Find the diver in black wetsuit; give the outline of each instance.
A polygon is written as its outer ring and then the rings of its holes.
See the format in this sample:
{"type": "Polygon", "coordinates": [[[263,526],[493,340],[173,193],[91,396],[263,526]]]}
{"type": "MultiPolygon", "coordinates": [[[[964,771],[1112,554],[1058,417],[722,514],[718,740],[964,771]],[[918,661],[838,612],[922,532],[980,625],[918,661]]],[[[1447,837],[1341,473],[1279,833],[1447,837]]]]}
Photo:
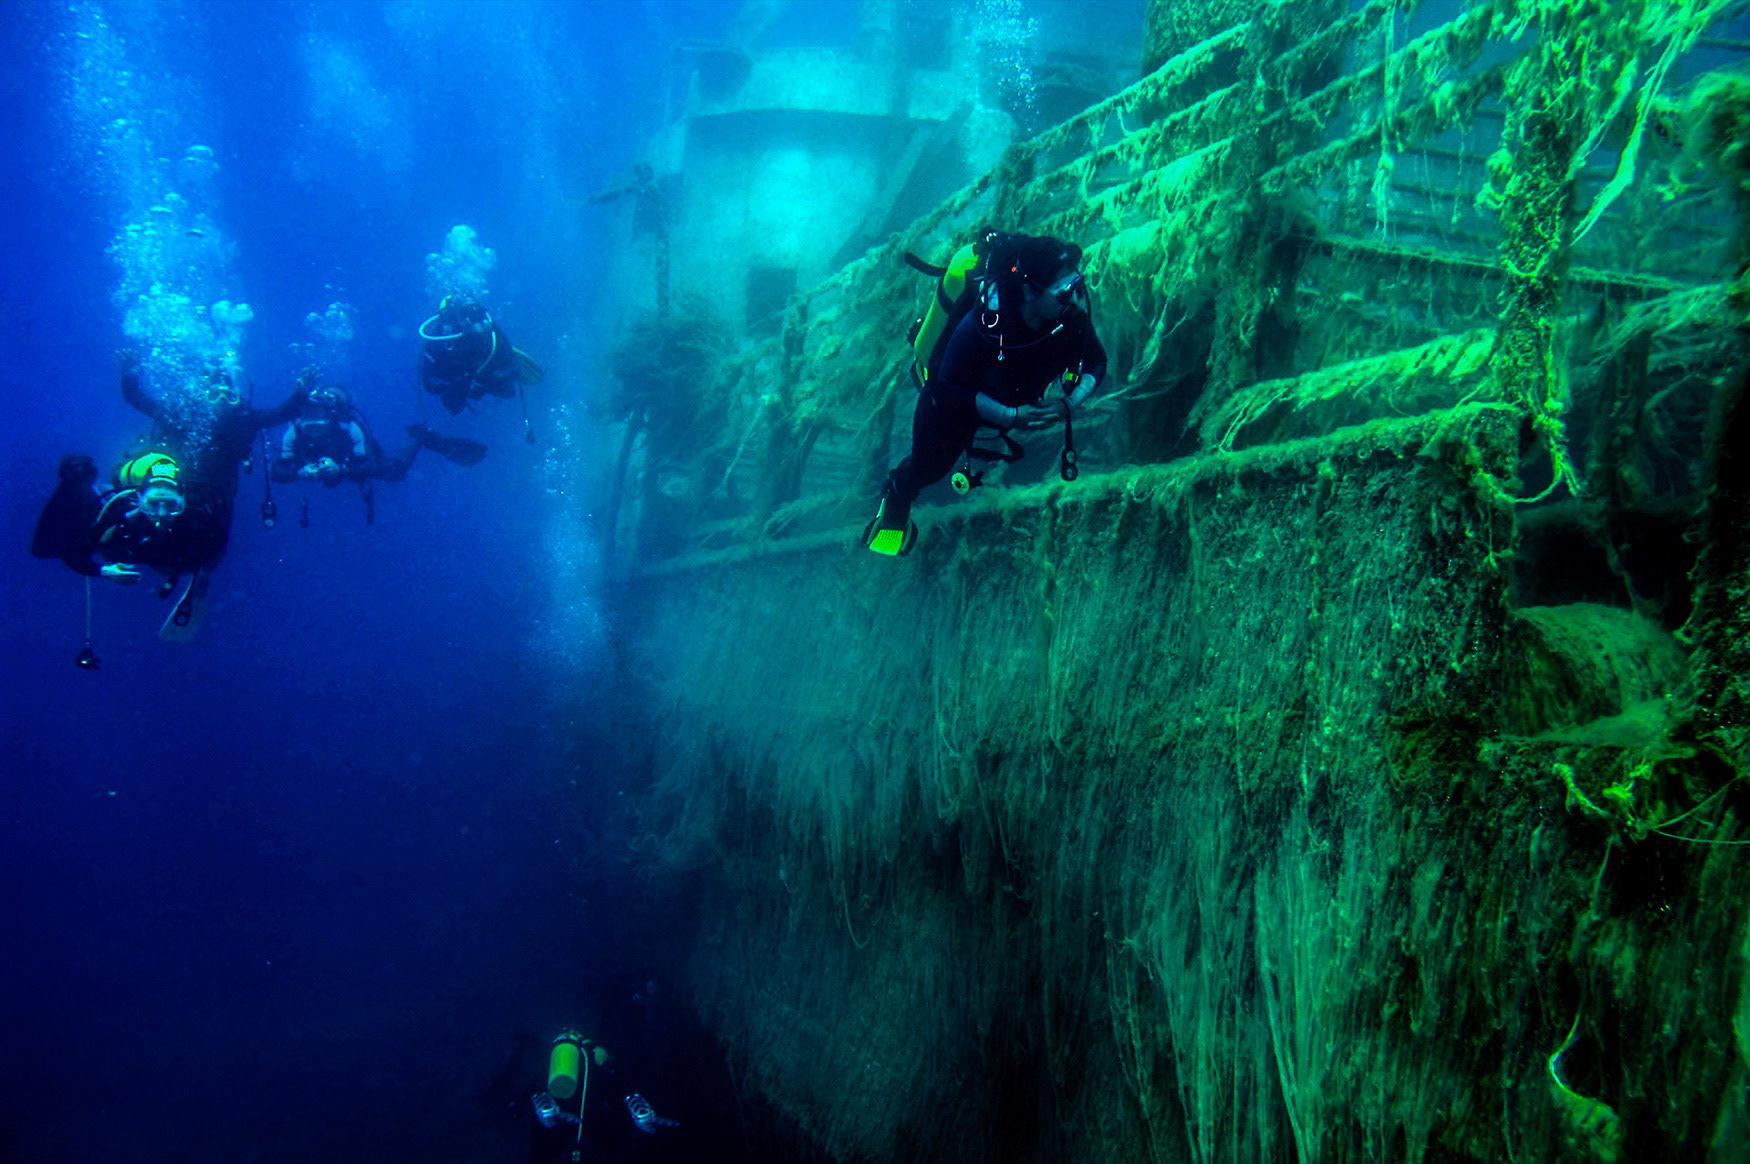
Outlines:
{"type": "Polygon", "coordinates": [[[120,463],[111,490],[98,492],[95,467],[86,456],[66,457],[60,465],[58,485],[39,518],[32,545],[35,556],[58,558],[79,574],[132,582],[142,565],[159,571],[173,582],[182,575],[211,569],[223,555],[228,542],[241,463],[248,458],[257,431],[295,416],[305,397],[301,389],[274,410],[253,409],[243,398],[232,373],[214,366],[202,382],[202,398],[174,407],[142,390],[137,355],[125,350],[118,354],[123,399],[154,421],[145,451],[120,463]],[[98,565],[99,554],[110,564],[98,565]]]}
{"type": "Polygon", "coordinates": [[[87,577],[104,577],[125,585],[139,579],[141,566],[154,569],[171,581],[211,566],[222,555],[228,531],[211,505],[191,500],[181,482],[181,467],[165,453],[148,453],[117,466],[115,488],[101,493],[95,487],[97,472],[89,458],[77,455],[64,458],[59,468],[59,484],[39,517],[30,549],[35,557],[60,559],[70,570],[87,577]]]}
{"type": "MultiPolygon", "coordinates": [[[[906,552],[911,545],[910,507],[921,489],[947,476],[961,457],[967,455],[981,426],[1007,435],[1012,429],[1033,430],[1064,424],[1106,376],[1107,357],[1092,324],[1079,247],[1050,237],[1016,237],[1008,250],[991,262],[992,273],[980,299],[961,317],[949,335],[938,366],[930,375],[915,405],[911,453],[889,473],[878,514],[864,534],[868,547],[890,556],[906,552]]],[[[1066,441],[1065,477],[1070,478],[1073,452],[1066,441]]]]}
{"type": "Polygon", "coordinates": [[[220,559],[228,543],[241,468],[252,452],[255,437],[263,429],[291,421],[304,406],[307,390],[301,383],[284,402],[272,409],[254,409],[237,384],[238,375],[217,365],[207,370],[195,404],[173,404],[147,394],[140,385],[138,357],[130,351],[119,353],[123,399],[154,421],[147,447],[168,454],[179,465],[179,483],[185,494],[186,507],[212,526],[213,534],[202,541],[212,550],[210,559],[200,564],[210,569],[220,559]]]}
{"type": "Polygon", "coordinates": [[[501,327],[478,301],[463,295],[451,295],[443,300],[437,312],[419,326],[421,388],[437,396],[451,414],[459,414],[469,403],[489,395],[505,398],[515,396],[520,383],[537,383],[543,376],[538,366],[526,355],[514,347],[501,327]]]}
{"type": "MultiPolygon", "coordinates": [[[[96,471],[89,458],[77,456],[62,459],[57,487],[39,517],[30,549],[38,557],[57,558],[80,575],[107,577],[124,584],[136,581],[143,566],[166,576],[159,595],[167,598],[180,578],[189,579],[159,637],[186,642],[201,625],[208,579],[227,548],[242,463],[249,457],[255,435],[264,427],[291,419],[303,404],[302,389],[274,410],[256,410],[247,403],[232,373],[216,366],[208,370],[193,398],[172,403],[147,394],[140,386],[138,357],[126,351],[118,354],[123,398],[154,421],[146,452],[137,452],[117,466],[112,490],[96,489],[96,471]]],[[[84,669],[97,667],[88,641],[75,662],[84,669]]]]}
{"type": "Polygon", "coordinates": [[[343,481],[365,482],[369,480],[399,481],[404,479],[420,450],[425,447],[459,465],[474,465],[485,456],[486,446],[464,438],[444,437],[421,425],[407,426],[412,442],[394,453],[387,453],[371,434],[364,416],[341,387],[325,384],[309,392],[305,407],[286,429],[269,471],[276,482],[318,481],[331,487],[343,481]]]}
{"type": "Polygon", "coordinates": [[[617,1057],[589,1038],[569,1030],[559,1036],[547,1061],[547,1090],[534,1093],[525,1103],[531,1117],[529,1128],[529,1159],[532,1164],[548,1164],[567,1159],[575,1160],[587,1140],[591,1159],[642,1157],[627,1141],[642,1141],[646,1137],[681,1125],[657,1113],[642,1093],[630,1089],[617,1057]]]}
{"type": "Polygon", "coordinates": [[[304,407],[308,387],[301,382],[287,399],[272,409],[255,409],[237,383],[239,375],[219,366],[208,368],[200,389],[205,398],[192,406],[175,406],[146,393],[140,383],[138,357],[130,350],[118,354],[122,377],[122,393],[128,403],[152,419],[154,428],[148,444],[173,456],[182,468],[185,489],[214,492],[228,506],[237,492],[241,465],[250,458],[258,431],[292,421],[304,407]]]}

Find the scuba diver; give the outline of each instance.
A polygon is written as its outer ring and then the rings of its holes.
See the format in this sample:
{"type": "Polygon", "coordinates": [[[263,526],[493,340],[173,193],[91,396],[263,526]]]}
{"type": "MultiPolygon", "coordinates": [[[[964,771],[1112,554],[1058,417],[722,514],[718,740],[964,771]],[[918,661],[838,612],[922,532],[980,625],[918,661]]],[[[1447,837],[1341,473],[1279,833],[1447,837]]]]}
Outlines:
{"type": "Polygon", "coordinates": [[[579,1160],[586,1131],[594,1147],[613,1150],[634,1130],[649,1135],[681,1124],[658,1115],[644,1095],[614,1085],[617,1080],[617,1061],[605,1048],[571,1029],[555,1038],[548,1059],[547,1089],[531,1095],[530,1105],[534,1119],[530,1129],[530,1160],[537,1164],[564,1159],[579,1160]],[[598,1074],[592,1082],[592,1070],[598,1074]]]}
{"type": "Polygon", "coordinates": [[[1044,236],[1009,235],[987,229],[944,267],[931,267],[909,253],[905,259],[918,270],[942,278],[928,310],[913,328],[914,376],[920,390],[914,413],[911,451],[887,477],[876,516],[864,529],[864,544],[874,552],[895,557],[909,552],[918,533],[909,513],[919,491],[954,471],[953,487],[961,495],[982,482],[983,473],[971,473],[971,459],[1013,461],[1023,454],[1011,431],[1036,431],[1062,423],[1066,432],[1060,472],[1066,482],[1078,475],[1070,415],[1088,399],[1106,374],[1107,356],[1094,330],[1079,246],[1044,236]],[[996,430],[1005,444],[1003,452],[976,446],[979,429],[996,430]]]}
{"type": "Polygon", "coordinates": [[[117,467],[110,490],[97,492],[95,468],[87,457],[67,457],[61,463],[57,488],[39,518],[31,551],[39,557],[56,557],[85,577],[105,576],[125,584],[137,579],[143,566],[166,576],[159,595],[168,597],[179,582],[187,580],[159,634],[166,641],[188,641],[203,621],[208,579],[228,545],[240,473],[258,431],[294,418],[304,403],[302,388],[275,409],[254,409],[239,388],[237,374],[216,364],[208,368],[188,398],[169,401],[147,394],[141,385],[138,355],[127,349],[117,354],[124,400],[153,420],[151,436],[117,467]]]}
{"type": "MultiPolygon", "coordinates": [[[[364,484],[371,480],[402,481],[422,447],[459,465],[475,465],[487,454],[485,445],[463,438],[445,437],[419,424],[406,426],[412,442],[394,453],[387,453],[371,434],[365,417],[343,388],[330,384],[308,390],[304,406],[286,429],[269,470],[274,481],[286,483],[315,480],[332,487],[344,480],[364,484]]],[[[303,387],[316,382],[316,377],[308,371],[300,382],[303,387]]]]}
{"type": "Polygon", "coordinates": [[[164,593],[183,576],[211,569],[223,554],[229,536],[222,514],[209,497],[192,496],[182,482],[181,466],[166,453],[152,452],[121,463],[114,472],[114,489],[102,498],[90,528],[94,550],[115,565],[152,568],[166,577],[164,593]]]}
{"type": "MultiPolygon", "coordinates": [[[[470,402],[490,395],[505,398],[518,394],[520,384],[540,383],[545,373],[533,359],[515,347],[483,305],[466,295],[449,295],[441,303],[437,312],[419,326],[420,350],[420,377],[422,389],[437,396],[450,414],[459,414],[470,402]]],[[[527,406],[524,400],[525,424],[527,428],[527,406]]]]}
{"type": "Polygon", "coordinates": [[[254,409],[247,397],[247,382],[239,389],[239,374],[218,365],[209,366],[199,384],[193,406],[180,400],[174,403],[148,395],[141,387],[138,354],[128,350],[118,353],[123,399],[154,421],[147,448],[167,451],[180,465],[184,489],[209,495],[226,511],[226,529],[229,530],[229,510],[237,492],[241,467],[249,459],[257,432],[291,421],[302,409],[308,385],[301,383],[285,401],[271,409],[254,409]]]}
{"type": "Polygon", "coordinates": [[[86,578],[103,577],[124,585],[137,581],[144,566],[165,576],[159,595],[166,598],[183,577],[190,579],[160,636],[178,641],[191,636],[199,624],[207,575],[223,553],[228,539],[229,506],[220,507],[212,493],[194,494],[185,487],[181,465],[165,452],[152,452],[123,461],[115,470],[112,488],[101,492],[96,488],[97,471],[88,456],[65,456],[58,469],[59,483],[39,516],[30,549],[34,557],[59,559],[70,569],[86,578]]]}

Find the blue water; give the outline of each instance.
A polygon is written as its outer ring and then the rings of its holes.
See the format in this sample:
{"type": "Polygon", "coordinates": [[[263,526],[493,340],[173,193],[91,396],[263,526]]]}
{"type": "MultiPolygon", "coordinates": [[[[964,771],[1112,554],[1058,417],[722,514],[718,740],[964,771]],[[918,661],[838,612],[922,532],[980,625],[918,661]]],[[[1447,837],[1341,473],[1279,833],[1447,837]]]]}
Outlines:
{"type": "MultiPolygon", "coordinates": [[[[661,977],[663,921],[619,875],[613,732],[594,721],[609,639],[584,529],[596,447],[574,409],[607,326],[592,259],[612,243],[616,211],[586,201],[632,162],[657,113],[663,51],[679,34],[709,35],[733,10],[718,3],[13,3],[0,6],[0,149],[9,229],[0,256],[5,488],[0,491],[3,723],[0,816],[0,1161],[525,1160],[525,1121],[492,1086],[519,1047],[571,1024],[592,1024],[657,1103],[697,1109],[692,1128],[709,1129],[715,1097],[675,1067],[693,1038],[661,977]],[[386,445],[419,415],[410,335],[431,308],[424,261],[460,223],[498,254],[490,300],[517,341],[548,364],[549,381],[529,394],[537,445],[526,444],[515,400],[433,425],[491,445],[484,463],[464,469],[425,454],[405,482],[378,486],[375,525],[366,525],[356,490],[277,486],[278,526],[258,522],[262,473],[246,475],[205,629],[186,647],[156,641],[165,607],[149,586],[95,585],[93,640],[102,671],[76,670],[84,592],[75,574],[23,552],[61,455],[82,451],[105,467],[147,426],[119,397],[114,352],[162,337],[123,335],[127,270],[251,305],[254,316],[235,351],[264,405],[282,400],[310,351],[305,316],[344,301],[352,322],[348,380],[386,445]],[[198,270],[128,248],[124,232],[196,144],[214,151],[204,199],[198,270]]],[[[538,1065],[504,1084],[524,1100],[542,1084],[538,1065]]]]}

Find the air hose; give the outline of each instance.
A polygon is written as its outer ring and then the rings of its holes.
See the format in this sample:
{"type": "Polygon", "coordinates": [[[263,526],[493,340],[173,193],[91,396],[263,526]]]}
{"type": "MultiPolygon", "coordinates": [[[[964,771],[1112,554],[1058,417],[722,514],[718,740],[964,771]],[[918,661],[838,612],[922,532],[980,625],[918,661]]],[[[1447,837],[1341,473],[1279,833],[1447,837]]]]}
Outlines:
{"type": "Polygon", "coordinates": [[[571,1161],[575,1164],[579,1164],[582,1158],[582,1138],[583,1118],[587,1111],[587,1092],[590,1063],[592,1056],[586,1048],[580,1056],[582,1067],[579,1097],[577,1132],[575,1146],[571,1153],[571,1161]]]}
{"type": "Polygon", "coordinates": [[[266,430],[262,428],[260,432],[261,450],[261,461],[263,473],[264,499],[260,508],[261,519],[264,526],[270,529],[274,527],[277,514],[277,509],[271,494],[271,479],[272,469],[269,461],[266,430]]]}
{"type": "Polygon", "coordinates": [[[101,663],[92,646],[92,589],[90,576],[85,576],[84,581],[85,614],[83,643],[75,658],[75,665],[81,669],[94,671],[100,669],[101,663]]]}

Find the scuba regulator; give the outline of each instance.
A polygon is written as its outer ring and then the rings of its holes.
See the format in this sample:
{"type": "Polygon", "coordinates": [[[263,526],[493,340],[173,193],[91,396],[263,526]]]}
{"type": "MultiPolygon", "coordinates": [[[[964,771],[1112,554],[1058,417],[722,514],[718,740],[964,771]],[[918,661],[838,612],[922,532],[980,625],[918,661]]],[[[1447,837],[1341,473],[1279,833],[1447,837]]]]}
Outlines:
{"type": "Polygon", "coordinates": [[[1071,409],[1067,402],[1082,380],[1082,364],[1078,361],[1076,369],[1072,372],[1066,368],[1061,383],[1066,401],[1064,417],[1064,443],[1060,459],[1060,478],[1066,482],[1074,482],[1079,475],[1078,455],[1074,445],[1071,409]]]}

